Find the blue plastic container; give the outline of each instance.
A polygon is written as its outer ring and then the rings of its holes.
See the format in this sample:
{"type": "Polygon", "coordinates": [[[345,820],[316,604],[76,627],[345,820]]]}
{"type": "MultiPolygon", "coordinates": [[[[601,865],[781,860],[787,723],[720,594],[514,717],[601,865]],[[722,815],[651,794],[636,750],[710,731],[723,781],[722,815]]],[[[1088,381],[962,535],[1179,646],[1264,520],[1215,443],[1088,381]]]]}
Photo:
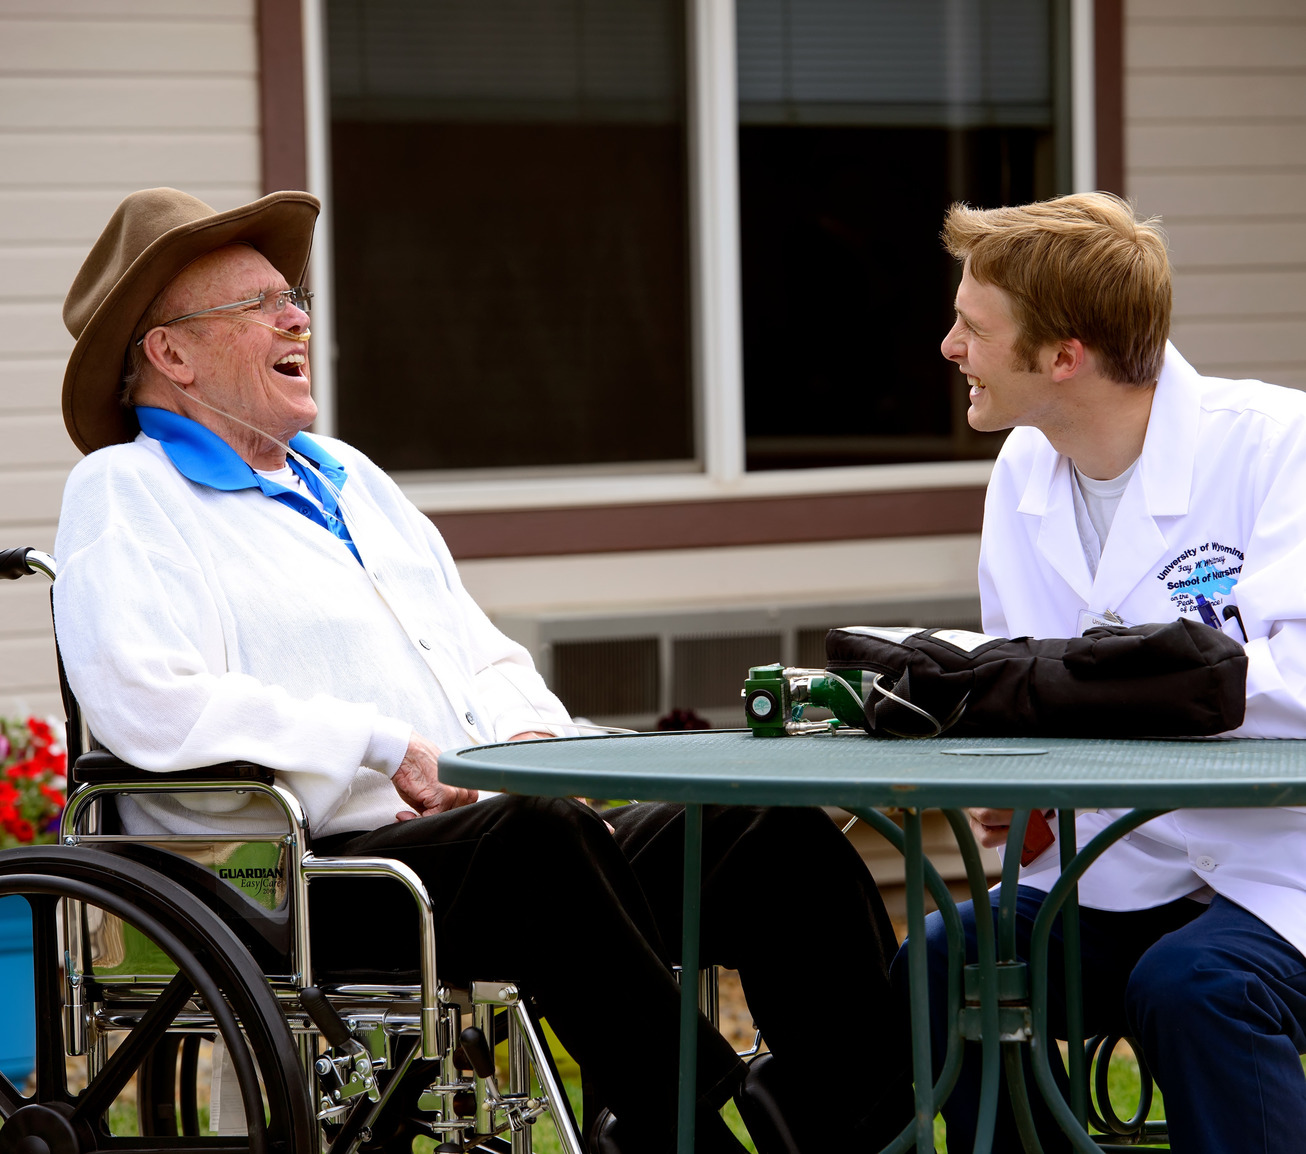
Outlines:
{"type": "Polygon", "coordinates": [[[30,906],[22,896],[13,895],[0,898],[0,1071],[20,1090],[35,1065],[35,1020],[32,931],[30,906]]]}

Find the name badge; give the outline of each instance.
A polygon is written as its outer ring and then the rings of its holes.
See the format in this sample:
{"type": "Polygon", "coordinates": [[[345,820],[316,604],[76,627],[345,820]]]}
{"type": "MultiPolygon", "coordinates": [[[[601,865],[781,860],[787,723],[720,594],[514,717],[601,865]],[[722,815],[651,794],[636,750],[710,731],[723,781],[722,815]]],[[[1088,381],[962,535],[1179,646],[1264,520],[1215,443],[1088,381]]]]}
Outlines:
{"type": "Polygon", "coordinates": [[[1090,629],[1101,627],[1128,627],[1129,624],[1111,610],[1107,610],[1100,613],[1085,609],[1080,611],[1078,615],[1078,635],[1082,636],[1090,629]]]}

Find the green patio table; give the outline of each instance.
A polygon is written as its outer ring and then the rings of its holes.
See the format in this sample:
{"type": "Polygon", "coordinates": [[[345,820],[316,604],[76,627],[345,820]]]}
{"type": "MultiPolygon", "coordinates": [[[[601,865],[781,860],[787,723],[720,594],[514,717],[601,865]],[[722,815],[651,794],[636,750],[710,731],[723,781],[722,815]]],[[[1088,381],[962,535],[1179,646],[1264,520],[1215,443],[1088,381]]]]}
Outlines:
{"type": "MultiPolygon", "coordinates": [[[[847,808],[892,840],[905,855],[909,942],[922,942],[926,888],[943,911],[952,947],[950,1014],[955,1024],[939,1080],[932,1081],[924,950],[908,948],[917,1117],[885,1152],[933,1150],[932,1119],[955,1081],[965,1036],[982,1042],[983,1086],[977,1154],[989,1150],[1003,1063],[1027,1149],[1035,1150],[1019,1047],[1028,1044],[1038,1085],[1076,1151],[1092,1154],[1103,1149],[1088,1136],[1082,1029],[1077,1012],[1079,984],[1075,882],[1109,844],[1151,818],[1176,808],[1306,805],[1306,741],[990,738],[874,739],[858,731],[763,740],[742,729],[514,741],[449,751],[439,757],[440,778],[450,784],[531,795],[633,798],[686,804],[683,973],[698,970],[702,805],[826,805],[847,808]],[[1008,846],[1021,844],[1030,809],[1057,807],[1063,871],[1034,925],[1028,970],[1015,961],[1014,900],[1019,853],[1007,853],[998,926],[978,918],[979,961],[966,968],[967,999],[962,998],[963,942],[955,904],[921,850],[921,810],[943,809],[957,837],[973,897],[982,902],[988,886],[963,809],[981,806],[1015,809],[1008,846]],[[1063,1101],[1053,1078],[1050,1056],[1058,1052],[1047,1022],[1047,948],[1052,922],[1064,908],[1071,1101],[1063,1101]],[[1082,848],[1074,845],[1074,810],[1101,808],[1131,810],[1082,848]],[[879,809],[897,807],[905,814],[902,830],[879,809]]],[[[696,982],[682,987],[679,1154],[693,1154],[696,982]]]]}

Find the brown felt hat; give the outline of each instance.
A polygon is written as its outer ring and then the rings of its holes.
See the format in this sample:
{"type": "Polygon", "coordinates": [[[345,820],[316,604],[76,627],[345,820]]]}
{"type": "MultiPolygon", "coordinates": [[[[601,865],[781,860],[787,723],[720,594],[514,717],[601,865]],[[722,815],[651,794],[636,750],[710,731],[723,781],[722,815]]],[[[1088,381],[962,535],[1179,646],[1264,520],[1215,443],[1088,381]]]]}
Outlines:
{"type": "Polygon", "coordinates": [[[132,193],[119,206],[77,274],[63,306],[63,320],[76,342],[69,360],[63,384],[63,411],[67,431],[84,454],[110,444],[131,441],[139,430],[133,413],[118,400],[126,354],[137,325],[154,299],[173,278],[197,258],[226,245],[242,241],[255,247],[293,286],[301,282],[308,260],[319,201],[307,192],[281,191],[221,214],[198,199],[172,188],[155,188],[132,193]]]}

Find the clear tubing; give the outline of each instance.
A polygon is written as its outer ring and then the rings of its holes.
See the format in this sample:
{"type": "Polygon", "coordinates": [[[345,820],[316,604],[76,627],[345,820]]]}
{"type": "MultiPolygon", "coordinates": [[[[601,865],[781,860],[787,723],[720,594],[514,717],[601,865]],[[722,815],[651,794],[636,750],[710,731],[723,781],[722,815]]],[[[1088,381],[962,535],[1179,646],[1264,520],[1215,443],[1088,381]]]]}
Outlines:
{"type": "MultiPolygon", "coordinates": [[[[347,523],[352,519],[352,515],[340,489],[310,461],[280,439],[186,391],[174,381],[173,385],[191,400],[219,415],[242,426],[274,443],[288,455],[313,472],[335,499],[339,513],[347,523]]],[[[607,734],[628,734],[636,731],[614,727],[569,721],[565,724],[570,728],[586,730],[607,734]]],[[[491,666],[513,689],[546,726],[560,724],[544,718],[521,688],[496,667],[491,666]]],[[[307,334],[302,338],[292,334],[284,334],[296,339],[307,339],[307,334]]],[[[240,318],[256,324],[263,324],[250,318],[240,318]]]]}

